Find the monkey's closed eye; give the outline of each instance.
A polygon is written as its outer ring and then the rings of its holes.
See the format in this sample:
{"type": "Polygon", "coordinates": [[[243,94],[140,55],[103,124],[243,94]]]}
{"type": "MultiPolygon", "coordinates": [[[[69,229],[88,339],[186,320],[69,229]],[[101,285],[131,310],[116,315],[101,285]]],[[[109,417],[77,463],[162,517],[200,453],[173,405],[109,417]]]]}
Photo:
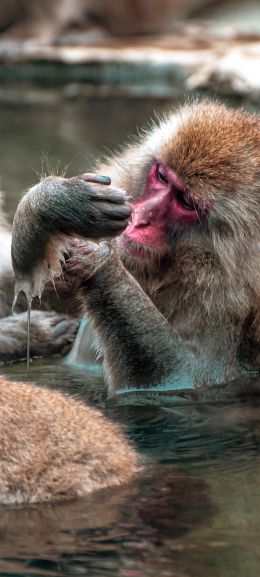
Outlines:
{"type": "Polygon", "coordinates": [[[164,184],[168,185],[168,182],[169,183],[167,174],[163,166],[159,164],[157,170],[157,177],[160,182],[164,184]]]}

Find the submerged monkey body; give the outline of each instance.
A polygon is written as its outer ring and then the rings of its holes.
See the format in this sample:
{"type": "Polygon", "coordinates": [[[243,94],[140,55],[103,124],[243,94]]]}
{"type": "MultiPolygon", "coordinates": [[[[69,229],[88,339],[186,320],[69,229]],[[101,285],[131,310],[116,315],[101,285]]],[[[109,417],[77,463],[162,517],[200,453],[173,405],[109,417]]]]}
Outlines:
{"type": "Polygon", "coordinates": [[[140,469],[139,457],[134,449],[124,436],[119,426],[109,421],[98,411],[60,393],[22,383],[8,381],[2,377],[0,384],[0,504],[25,504],[43,502],[50,502],[81,497],[94,491],[129,482],[140,469]]]}
{"type": "MultiPolygon", "coordinates": [[[[260,241],[260,120],[258,116],[229,109],[222,105],[205,101],[181,108],[149,131],[132,146],[126,148],[120,157],[116,156],[98,167],[98,171],[109,174],[114,187],[126,190],[132,204],[132,220],[118,238],[109,246],[79,243],[71,247],[73,257],[66,275],[75,279],[75,291],[80,293],[83,307],[93,320],[103,350],[105,375],[111,389],[132,387],[167,386],[178,389],[221,383],[260,368],[259,317],[260,271],[259,253],[260,241]]],[[[77,206],[77,195],[72,186],[68,210],[77,206]]],[[[62,222],[63,210],[59,215],[62,222]]]]}

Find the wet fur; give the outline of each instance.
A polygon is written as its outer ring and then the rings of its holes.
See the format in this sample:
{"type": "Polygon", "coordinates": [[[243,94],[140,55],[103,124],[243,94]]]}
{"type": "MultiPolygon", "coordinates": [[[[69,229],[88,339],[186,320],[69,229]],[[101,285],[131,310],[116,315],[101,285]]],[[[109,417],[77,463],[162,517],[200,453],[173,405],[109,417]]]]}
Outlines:
{"type": "MultiPolygon", "coordinates": [[[[6,219],[3,209],[3,198],[0,192],[0,315],[0,364],[26,359],[27,341],[27,304],[24,298],[20,297],[15,308],[16,314],[12,316],[12,307],[14,299],[14,274],[11,261],[11,228],[6,219]]],[[[31,316],[31,356],[47,356],[58,353],[63,354],[69,350],[77,332],[78,322],[75,317],[77,312],[76,304],[72,305],[71,288],[68,282],[61,285],[58,282],[58,295],[51,284],[47,288],[40,306],[46,311],[33,310],[31,316]],[[70,314],[73,307],[73,318],[70,314]]],[[[39,301],[34,304],[39,308],[39,301]]]]}
{"type": "Polygon", "coordinates": [[[25,504],[41,502],[50,502],[81,497],[97,490],[128,483],[140,469],[139,457],[132,446],[126,439],[119,426],[105,419],[100,412],[60,393],[18,382],[10,382],[1,376],[0,383],[0,504],[25,504]]]}
{"type": "MultiPolygon", "coordinates": [[[[260,276],[259,257],[260,235],[260,117],[241,110],[236,111],[216,102],[204,101],[187,105],[159,121],[123,150],[97,166],[97,172],[110,175],[113,187],[125,190],[133,202],[142,197],[151,165],[154,161],[161,162],[170,167],[183,182],[194,202],[200,206],[211,206],[207,216],[195,224],[184,225],[172,220],[165,244],[152,249],[140,248],[144,258],[133,258],[123,245],[120,236],[112,243],[114,247],[108,259],[101,246],[88,244],[76,248],[74,258],[66,276],[66,282],[71,282],[75,292],[80,292],[84,309],[90,314],[103,346],[105,374],[110,387],[164,385],[178,381],[192,387],[218,383],[239,377],[248,369],[259,367],[259,312],[260,276]],[[255,343],[251,355],[242,356],[248,341],[255,343]]],[[[69,212],[77,211],[77,191],[72,182],[67,204],[60,207],[59,221],[67,220],[69,212]]],[[[20,253],[19,258],[22,266],[24,257],[20,253]]]]}

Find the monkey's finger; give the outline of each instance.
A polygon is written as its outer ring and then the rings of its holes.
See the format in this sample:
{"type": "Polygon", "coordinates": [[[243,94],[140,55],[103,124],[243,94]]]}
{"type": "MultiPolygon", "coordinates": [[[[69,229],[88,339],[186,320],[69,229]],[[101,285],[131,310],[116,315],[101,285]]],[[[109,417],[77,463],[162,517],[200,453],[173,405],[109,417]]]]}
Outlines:
{"type": "Polygon", "coordinates": [[[101,175],[98,175],[94,173],[84,173],[80,175],[79,174],[78,178],[87,182],[91,182],[104,185],[109,185],[111,184],[111,180],[110,177],[105,176],[101,175]]]}
{"type": "Polygon", "coordinates": [[[95,190],[95,193],[93,197],[93,200],[100,201],[105,201],[110,203],[121,204],[128,204],[126,195],[125,191],[118,189],[110,187],[107,187],[109,188],[99,190],[95,190]]]}
{"type": "Polygon", "coordinates": [[[98,206],[98,210],[99,210],[103,217],[107,217],[113,220],[122,220],[129,219],[131,215],[131,209],[130,205],[119,205],[115,206],[108,203],[100,203],[98,206]]]}
{"type": "Polygon", "coordinates": [[[74,238],[71,242],[70,240],[69,247],[74,250],[73,251],[73,255],[75,251],[79,251],[77,252],[81,255],[83,250],[87,250],[92,253],[94,252],[98,252],[99,248],[99,246],[98,242],[94,242],[89,240],[84,240],[76,238],[74,238]]]}
{"type": "Polygon", "coordinates": [[[112,221],[108,221],[106,236],[113,236],[121,232],[128,226],[129,222],[129,220],[120,221],[114,220],[110,220],[112,221]]]}

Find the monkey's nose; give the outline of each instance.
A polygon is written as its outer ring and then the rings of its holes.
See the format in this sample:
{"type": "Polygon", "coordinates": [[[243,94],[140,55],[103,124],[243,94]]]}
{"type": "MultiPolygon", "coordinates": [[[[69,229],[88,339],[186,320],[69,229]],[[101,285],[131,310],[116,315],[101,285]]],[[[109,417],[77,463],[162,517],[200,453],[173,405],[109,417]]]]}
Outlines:
{"type": "Polygon", "coordinates": [[[140,208],[134,211],[132,217],[132,222],[133,226],[138,227],[143,227],[147,226],[151,223],[154,218],[154,211],[150,209],[148,211],[145,207],[141,208],[140,210],[140,208]]]}

